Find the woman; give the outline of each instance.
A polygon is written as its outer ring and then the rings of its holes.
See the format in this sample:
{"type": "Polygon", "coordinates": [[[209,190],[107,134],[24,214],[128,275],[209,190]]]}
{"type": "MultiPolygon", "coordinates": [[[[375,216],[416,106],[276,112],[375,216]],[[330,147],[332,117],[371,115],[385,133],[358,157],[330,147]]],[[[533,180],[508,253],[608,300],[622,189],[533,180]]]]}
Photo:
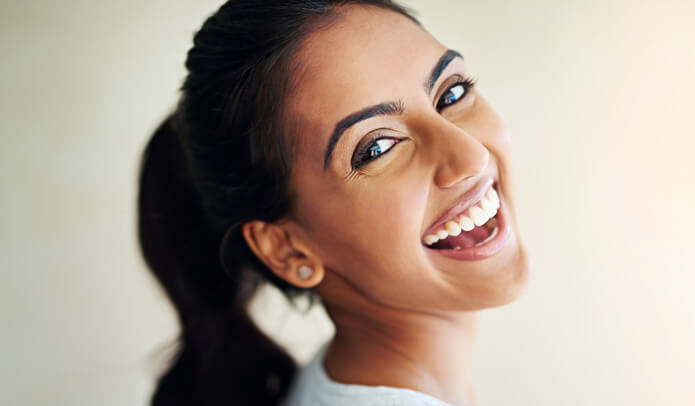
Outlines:
{"type": "Polygon", "coordinates": [[[238,0],[228,2],[203,24],[186,59],[188,73],[176,111],[159,127],[146,149],[142,167],[139,202],[139,235],[145,258],[173,301],[182,327],[177,358],[160,380],[153,398],[153,405],[347,405],[365,404],[474,405],[470,369],[476,310],[506,304],[521,294],[529,269],[515,218],[510,179],[510,137],[505,125],[477,91],[460,54],[441,45],[405,10],[390,0],[320,1],[274,1],[238,0]],[[260,333],[246,314],[246,305],[259,282],[258,274],[292,297],[301,294],[317,295],[336,326],[336,334],[301,372],[282,349],[260,333]]]}

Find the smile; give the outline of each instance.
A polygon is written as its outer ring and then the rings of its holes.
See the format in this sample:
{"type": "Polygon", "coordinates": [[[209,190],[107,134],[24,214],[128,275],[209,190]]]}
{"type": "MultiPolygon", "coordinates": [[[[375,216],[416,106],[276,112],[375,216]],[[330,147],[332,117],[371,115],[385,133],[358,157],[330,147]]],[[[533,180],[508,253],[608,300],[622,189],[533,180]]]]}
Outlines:
{"type": "Polygon", "coordinates": [[[503,203],[498,192],[495,188],[494,180],[490,177],[481,182],[476,188],[469,192],[426,231],[422,241],[426,247],[449,257],[462,260],[474,260],[487,258],[500,250],[506,241],[510,231],[506,223],[503,212],[503,203]]]}

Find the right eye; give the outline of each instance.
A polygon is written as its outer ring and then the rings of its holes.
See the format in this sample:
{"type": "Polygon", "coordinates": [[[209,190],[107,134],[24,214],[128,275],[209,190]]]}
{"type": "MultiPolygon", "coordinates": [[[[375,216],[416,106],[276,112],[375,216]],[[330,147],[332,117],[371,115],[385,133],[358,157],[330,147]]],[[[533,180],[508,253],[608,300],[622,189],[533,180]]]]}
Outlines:
{"type": "Polygon", "coordinates": [[[353,168],[358,169],[370,162],[380,157],[392,149],[394,145],[400,142],[398,139],[390,137],[382,137],[374,140],[365,147],[357,150],[355,155],[353,157],[352,164],[353,168]]]}

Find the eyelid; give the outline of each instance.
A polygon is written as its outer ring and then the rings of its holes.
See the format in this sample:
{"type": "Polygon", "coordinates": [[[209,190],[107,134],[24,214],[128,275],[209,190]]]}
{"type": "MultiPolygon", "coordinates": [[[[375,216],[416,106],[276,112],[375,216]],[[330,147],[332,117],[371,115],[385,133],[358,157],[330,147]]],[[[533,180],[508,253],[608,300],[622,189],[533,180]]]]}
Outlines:
{"type": "Polygon", "coordinates": [[[459,83],[469,80],[473,81],[473,78],[471,76],[467,76],[460,73],[455,73],[450,76],[446,78],[438,88],[439,89],[437,93],[435,93],[435,100],[439,100],[440,97],[448,90],[452,87],[459,83]]]}
{"type": "Polygon", "coordinates": [[[369,146],[375,141],[381,138],[386,138],[385,134],[384,129],[380,128],[370,132],[363,137],[358,144],[354,152],[362,152],[365,148],[369,146]]]}

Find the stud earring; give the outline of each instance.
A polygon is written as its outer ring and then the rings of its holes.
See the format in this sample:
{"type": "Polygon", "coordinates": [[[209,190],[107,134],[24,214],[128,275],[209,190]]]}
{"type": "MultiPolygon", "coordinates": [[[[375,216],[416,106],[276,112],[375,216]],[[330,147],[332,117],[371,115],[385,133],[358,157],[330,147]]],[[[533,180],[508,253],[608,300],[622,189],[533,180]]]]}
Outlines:
{"type": "Polygon", "coordinates": [[[313,269],[311,267],[304,265],[303,265],[298,268],[299,277],[303,280],[307,280],[311,277],[313,273],[313,269]]]}

